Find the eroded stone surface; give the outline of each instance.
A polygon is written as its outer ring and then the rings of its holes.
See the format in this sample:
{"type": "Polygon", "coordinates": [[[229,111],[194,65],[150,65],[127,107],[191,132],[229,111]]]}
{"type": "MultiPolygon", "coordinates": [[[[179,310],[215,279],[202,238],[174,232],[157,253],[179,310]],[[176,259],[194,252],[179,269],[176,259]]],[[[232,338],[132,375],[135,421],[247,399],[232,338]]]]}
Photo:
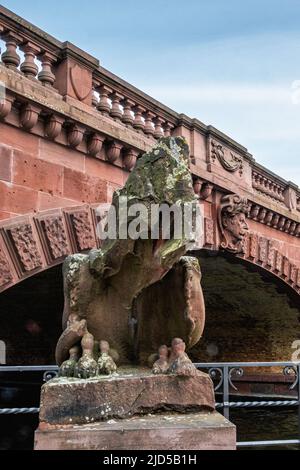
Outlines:
{"type": "Polygon", "coordinates": [[[68,318],[73,315],[78,316],[78,325],[84,318],[88,329],[96,341],[107,340],[119,355],[121,364],[127,364],[137,359],[145,364],[149,356],[154,353],[161,344],[168,343],[175,337],[183,337],[188,349],[197,343],[203,331],[205,307],[200,283],[201,277],[200,268],[197,259],[184,256],[194,240],[194,233],[183,232],[181,237],[164,237],[160,234],[152,239],[152,227],[150,221],[154,204],[170,207],[174,204],[184,210],[188,206],[191,212],[196,209],[198,203],[194,193],[192,178],[189,168],[189,148],[184,138],[180,137],[161,138],[153,149],[139,159],[123,188],[115,191],[110,212],[117,216],[117,233],[115,239],[111,234],[103,243],[100,250],[92,250],[88,255],[73,255],[64,262],[64,280],[65,305],[63,323],[65,330],[58,342],[56,354],[56,359],[59,366],[68,356],[68,350],[79,342],[73,331],[68,325],[68,318]],[[128,209],[141,202],[145,211],[141,211],[139,221],[146,239],[142,236],[136,240],[128,234],[128,228],[135,218],[130,216],[124,208],[124,200],[128,209]],[[164,292],[152,299],[147,299],[148,309],[143,304],[148,289],[156,285],[164,292]],[[175,302],[173,289],[168,288],[167,273],[177,285],[175,302]],[[165,304],[159,300],[162,296],[169,301],[165,304]],[[149,331],[156,331],[149,341],[149,331]],[[150,308],[152,314],[145,317],[150,308]]]}
{"type": "Polygon", "coordinates": [[[214,394],[212,382],[208,375],[200,372],[195,377],[186,377],[159,375],[152,375],[150,370],[138,372],[129,370],[113,376],[107,377],[103,376],[87,380],[58,378],[53,380],[42,387],[40,411],[40,422],[63,425],[89,423],[116,418],[127,418],[137,414],[144,414],[162,411],[175,411],[182,412],[199,411],[205,409],[211,410],[215,409],[214,394]]]}

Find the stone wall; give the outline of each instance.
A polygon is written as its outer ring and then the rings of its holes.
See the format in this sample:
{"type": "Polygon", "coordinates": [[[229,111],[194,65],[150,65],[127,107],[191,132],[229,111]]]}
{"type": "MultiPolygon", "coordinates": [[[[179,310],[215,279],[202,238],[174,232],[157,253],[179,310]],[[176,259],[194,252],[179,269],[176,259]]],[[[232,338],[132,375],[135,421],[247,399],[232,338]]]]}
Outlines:
{"type": "Polygon", "coordinates": [[[78,205],[84,203],[98,203],[110,201],[114,190],[123,185],[126,180],[128,172],[83,153],[10,126],[4,123],[0,123],[1,142],[0,147],[0,220],[14,217],[18,215],[38,212],[49,209],[78,205]]]}

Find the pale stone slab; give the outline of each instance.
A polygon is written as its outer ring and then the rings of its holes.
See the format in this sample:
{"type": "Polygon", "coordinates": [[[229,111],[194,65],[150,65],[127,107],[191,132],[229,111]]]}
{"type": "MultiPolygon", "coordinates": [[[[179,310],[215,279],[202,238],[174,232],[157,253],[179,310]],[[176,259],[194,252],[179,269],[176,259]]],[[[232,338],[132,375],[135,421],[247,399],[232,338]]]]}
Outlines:
{"type": "Polygon", "coordinates": [[[217,412],[203,412],[199,413],[177,414],[168,413],[135,417],[118,421],[114,420],[92,424],[83,425],[55,426],[42,423],[35,434],[35,450],[236,450],[236,427],[217,412]]]}

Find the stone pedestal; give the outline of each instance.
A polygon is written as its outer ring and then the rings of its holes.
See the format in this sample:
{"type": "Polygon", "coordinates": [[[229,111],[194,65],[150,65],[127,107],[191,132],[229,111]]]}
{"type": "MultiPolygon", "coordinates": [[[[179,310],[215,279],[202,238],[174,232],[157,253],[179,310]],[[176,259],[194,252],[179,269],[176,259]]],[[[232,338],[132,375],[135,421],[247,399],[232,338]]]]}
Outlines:
{"type": "Polygon", "coordinates": [[[215,405],[213,384],[209,376],[201,372],[194,376],[162,375],[152,375],[149,369],[121,369],[116,376],[101,376],[89,380],[57,378],[42,386],[40,409],[40,425],[35,436],[35,446],[36,450],[49,449],[71,450],[75,449],[106,450],[150,450],[235,449],[235,427],[215,411],[215,405]]]}
{"type": "Polygon", "coordinates": [[[125,419],[136,415],[168,411],[186,412],[208,410],[215,410],[215,402],[213,385],[209,376],[201,372],[192,377],[183,377],[175,375],[153,375],[149,369],[134,368],[130,369],[120,369],[117,376],[100,376],[93,379],[82,380],[73,378],[69,379],[61,378],[55,379],[42,386],[40,409],[40,422],[57,425],[84,424],[117,418],[125,419]]]}
{"type": "Polygon", "coordinates": [[[218,413],[202,411],[198,413],[179,414],[175,413],[167,413],[134,417],[122,420],[112,420],[92,424],[82,425],[55,426],[41,423],[35,435],[35,450],[42,450],[236,450],[236,427],[218,413]]]}

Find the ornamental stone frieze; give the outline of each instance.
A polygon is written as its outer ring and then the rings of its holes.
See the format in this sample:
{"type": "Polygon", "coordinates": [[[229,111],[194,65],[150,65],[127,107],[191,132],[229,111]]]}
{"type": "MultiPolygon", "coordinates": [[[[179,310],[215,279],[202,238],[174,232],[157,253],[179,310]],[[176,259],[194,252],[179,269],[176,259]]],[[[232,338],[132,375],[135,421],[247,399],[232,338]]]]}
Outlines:
{"type": "Polygon", "coordinates": [[[97,205],[84,205],[79,207],[73,207],[42,212],[38,214],[24,217],[18,217],[14,220],[6,220],[0,223],[0,292],[34,274],[61,263],[70,253],[82,252],[99,246],[100,242],[96,237],[96,226],[97,220],[96,215],[97,205]]]}

